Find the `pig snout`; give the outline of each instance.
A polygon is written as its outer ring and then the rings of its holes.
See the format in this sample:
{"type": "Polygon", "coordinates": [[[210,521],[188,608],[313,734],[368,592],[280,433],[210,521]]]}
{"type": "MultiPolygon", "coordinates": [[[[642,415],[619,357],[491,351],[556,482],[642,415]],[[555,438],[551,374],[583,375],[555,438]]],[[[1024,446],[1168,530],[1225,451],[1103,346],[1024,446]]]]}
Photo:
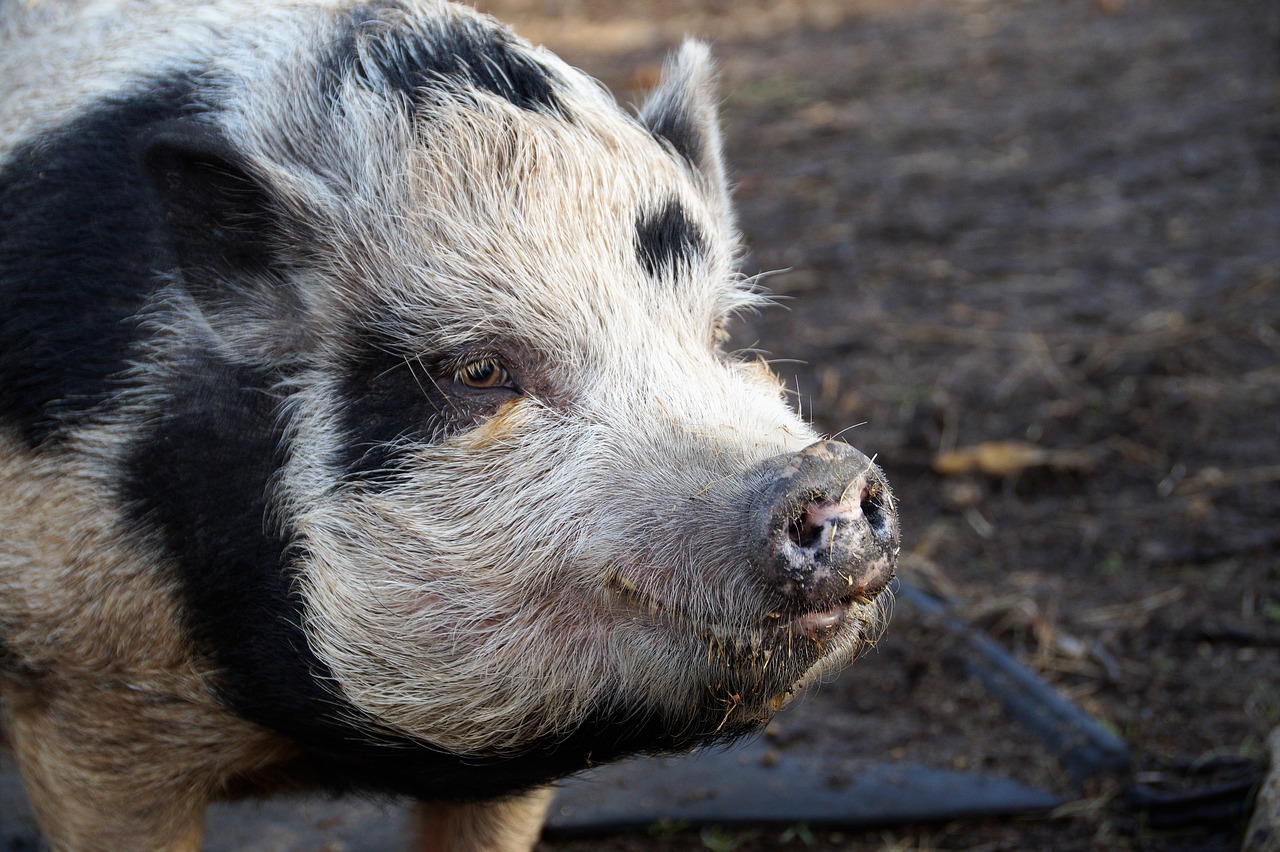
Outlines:
{"type": "Polygon", "coordinates": [[[853,604],[865,604],[886,588],[894,575],[898,552],[899,530],[894,501],[884,476],[866,455],[843,443],[821,440],[796,453],[771,458],[758,466],[757,472],[764,481],[751,507],[753,568],[769,594],[778,601],[779,609],[795,619],[805,633],[819,634],[840,621],[845,610],[853,604]]]}

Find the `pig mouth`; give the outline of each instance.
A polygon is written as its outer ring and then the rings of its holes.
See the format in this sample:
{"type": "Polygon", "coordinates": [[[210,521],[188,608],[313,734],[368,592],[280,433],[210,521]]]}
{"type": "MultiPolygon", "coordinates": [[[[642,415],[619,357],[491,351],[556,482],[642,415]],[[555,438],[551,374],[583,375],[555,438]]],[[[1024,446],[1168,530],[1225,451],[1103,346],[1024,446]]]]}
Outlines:
{"type": "Polygon", "coordinates": [[[639,587],[613,565],[605,585],[618,614],[660,647],[680,651],[688,665],[677,687],[691,689],[692,716],[687,723],[711,738],[730,738],[759,729],[806,685],[858,657],[864,650],[874,647],[886,622],[889,593],[873,597],[855,589],[821,609],[802,611],[760,603],[755,611],[744,601],[745,612],[717,618],[639,587]]]}
{"type": "Polygon", "coordinates": [[[859,644],[866,640],[867,628],[879,621],[880,609],[872,596],[856,591],[838,599],[826,609],[798,613],[777,609],[766,609],[756,618],[745,618],[740,621],[713,621],[677,603],[662,599],[639,588],[615,568],[606,579],[606,585],[613,597],[631,612],[638,612],[654,623],[677,627],[684,631],[691,629],[708,644],[710,658],[762,658],[766,665],[780,646],[788,650],[787,656],[817,659],[846,645],[859,644]]]}

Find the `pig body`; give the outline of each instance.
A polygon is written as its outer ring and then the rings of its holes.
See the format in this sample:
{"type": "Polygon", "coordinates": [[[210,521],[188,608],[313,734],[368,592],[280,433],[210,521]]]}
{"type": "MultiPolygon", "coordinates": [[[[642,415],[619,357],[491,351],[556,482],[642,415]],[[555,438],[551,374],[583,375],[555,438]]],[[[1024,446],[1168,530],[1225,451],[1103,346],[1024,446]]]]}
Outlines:
{"type": "Polygon", "coordinates": [[[432,829],[454,846],[517,848],[535,838],[545,784],[592,763],[640,752],[680,750],[759,728],[801,684],[850,659],[878,628],[877,595],[893,576],[897,520],[885,480],[861,453],[820,438],[790,410],[766,366],[721,351],[725,320],[761,297],[733,271],[738,244],[723,175],[705,48],[686,44],[637,116],[625,114],[598,84],[471,10],[434,2],[0,1],[0,490],[0,719],[43,827],[56,849],[195,848],[207,800],[305,788],[392,793],[431,802],[432,829]]]}

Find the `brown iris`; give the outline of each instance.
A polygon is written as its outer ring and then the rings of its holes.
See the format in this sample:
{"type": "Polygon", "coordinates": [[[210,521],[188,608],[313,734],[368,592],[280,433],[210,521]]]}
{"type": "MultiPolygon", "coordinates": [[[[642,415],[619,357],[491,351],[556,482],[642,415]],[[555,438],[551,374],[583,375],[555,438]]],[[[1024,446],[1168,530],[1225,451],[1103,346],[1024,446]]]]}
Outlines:
{"type": "Polygon", "coordinates": [[[491,389],[510,385],[510,376],[497,360],[492,358],[482,358],[470,362],[461,367],[456,374],[457,379],[466,386],[477,389],[491,389]]]}

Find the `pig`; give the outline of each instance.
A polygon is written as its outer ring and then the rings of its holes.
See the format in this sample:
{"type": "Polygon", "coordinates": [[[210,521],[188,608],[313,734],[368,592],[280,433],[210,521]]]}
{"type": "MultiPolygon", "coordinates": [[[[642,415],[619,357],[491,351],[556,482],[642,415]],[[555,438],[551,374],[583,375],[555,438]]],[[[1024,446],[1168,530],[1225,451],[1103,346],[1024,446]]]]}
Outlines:
{"type": "Polygon", "coordinates": [[[728,350],[726,322],[766,300],[760,287],[738,271],[742,253],[721,152],[712,61],[697,41],[681,46],[634,115],[595,81],[477,12],[434,0],[36,0],[0,0],[0,539],[0,723],[47,841],[57,850],[198,849],[208,801],[304,790],[403,796],[421,803],[423,841],[442,849],[522,849],[535,842],[553,781],[591,765],[635,754],[679,752],[756,731],[797,692],[877,640],[900,545],[896,508],[884,475],[861,451],[819,435],[789,405],[783,386],[760,357],[728,350]]]}

